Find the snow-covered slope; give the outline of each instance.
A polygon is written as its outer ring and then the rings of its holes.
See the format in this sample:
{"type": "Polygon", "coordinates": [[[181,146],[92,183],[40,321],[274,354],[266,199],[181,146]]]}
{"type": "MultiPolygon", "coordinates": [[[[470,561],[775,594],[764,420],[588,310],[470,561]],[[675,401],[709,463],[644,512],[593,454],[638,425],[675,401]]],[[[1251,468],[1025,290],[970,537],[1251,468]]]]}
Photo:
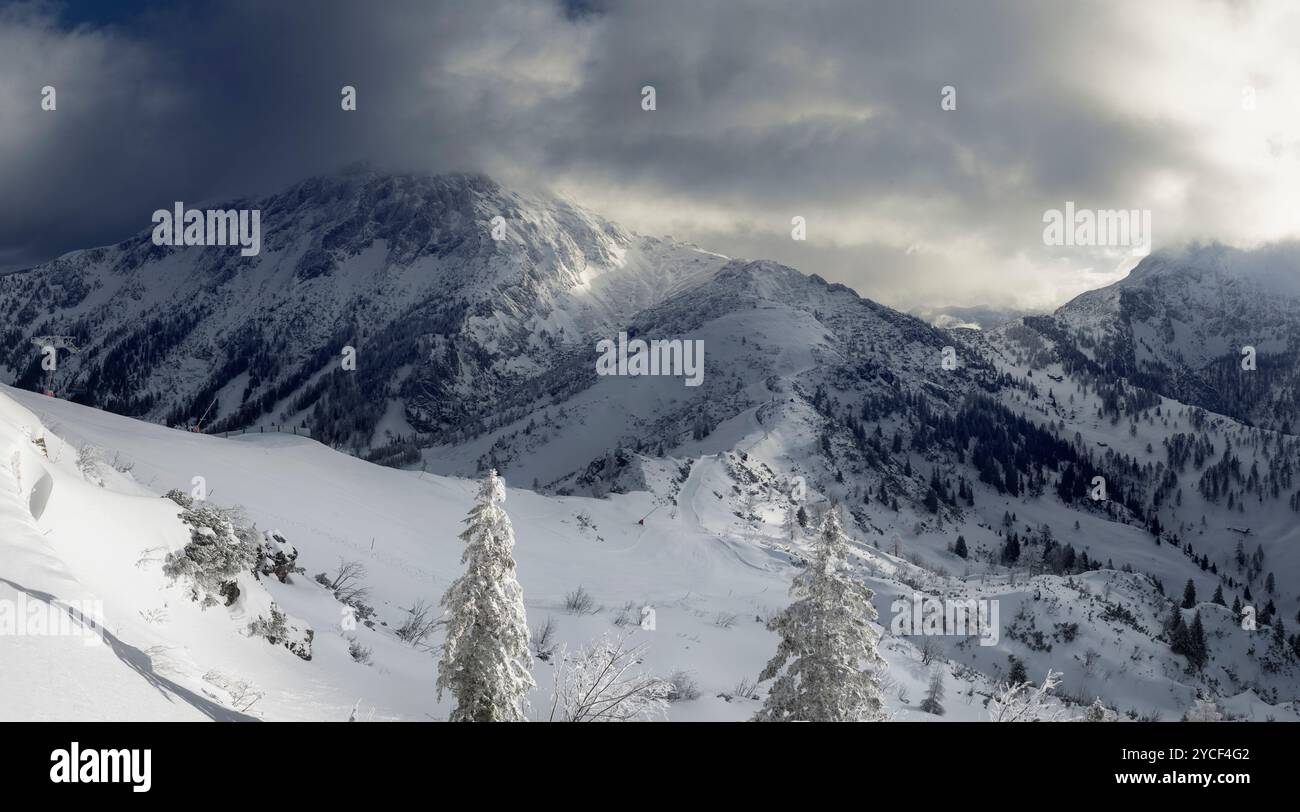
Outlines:
{"type": "MultiPolygon", "coordinates": [[[[209,707],[202,676],[213,670],[253,684],[266,694],[250,711],[267,719],[346,719],[357,702],[365,718],[444,719],[448,708],[434,700],[434,656],[397,640],[392,631],[415,601],[435,602],[460,569],[459,523],[472,504],[474,483],[380,467],[291,435],[253,434],[228,440],[158,427],[56,400],[8,389],[0,390],[6,420],[0,427],[5,447],[31,457],[29,431],[48,438],[58,462],[44,461],[55,482],[48,510],[37,521],[15,497],[4,502],[4,521],[23,527],[23,535],[2,537],[8,580],[64,598],[93,595],[105,601],[105,626],[125,646],[141,652],[133,668],[121,670],[148,688],[137,691],[154,705],[121,691],[121,703],[101,708],[98,718],[187,718],[195,701],[209,707]],[[308,575],[294,575],[288,585],[264,578],[259,583],[289,615],[305,620],[316,631],[311,662],[243,633],[240,614],[220,606],[202,610],[163,576],[155,547],[175,548],[186,538],[172,502],[143,492],[188,487],[195,476],[204,476],[211,502],[243,507],[260,528],[273,527],[297,548],[308,575]],[[346,630],[342,606],[309,575],[335,569],[340,558],[362,561],[380,625],[346,630]],[[134,464],[130,478],[108,469],[104,487],[86,482],[73,463],[82,444],[103,448],[134,464]],[[192,697],[149,687],[164,671],[192,689],[192,697]],[[76,446],[60,440],[11,396],[38,411],[76,446]],[[371,665],[359,664],[348,654],[352,640],[371,650],[371,665]],[[140,615],[153,609],[167,612],[150,624],[140,615]]],[[[773,642],[756,619],[783,605],[788,555],[730,540],[715,529],[726,524],[711,494],[719,467],[706,459],[687,478],[681,513],[657,515],[642,526],[630,518],[654,507],[646,492],[604,500],[548,498],[512,489],[506,506],[517,528],[519,569],[533,625],[555,618],[561,642],[576,647],[610,630],[629,602],[636,620],[626,631],[650,646],[645,662],[657,673],[689,672],[703,695],[673,707],[672,718],[745,718],[756,706],[717,697],[759,670],[773,642]],[[581,585],[604,609],[587,617],[566,614],[563,598],[581,585]],[[652,633],[638,627],[641,606],[655,607],[658,627],[652,633]]],[[[6,683],[41,694],[46,665],[61,674],[96,650],[31,638],[12,658],[6,652],[6,683]]],[[[13,702],[11,691],[0,702],[0,718],[80,718],[82,703],[65,695],[51,694],[41,703],[13,702]]],[[[537,663],[535,709],[547,708],[550,664],[537,663]]],[[[99,689],[88,679],[83,702],[94,701],[99,689]]]]}
{"type": "Polygon", "coordinates": [[[164,500],[145,496],[110,470],[100,472],[127,492],[115,491],[88,483],[75,466],[78,451],[44,428],[37,418],[5,395],[0,398],[0,524],[0,603],[6,616],[0,622],[0,682],[6,686],[0,701],[0,718],[47,720],[159,719],[164,720],[235,720],[249,718],[210,695],[192,659],[174,648],[141,617],[140,611],[172,605],[171,629],[211,657],[226,649],[227,624],[160,593],[161,573],[135,568],[135,560],[150,550],[171,550],[188,536],[164,500]]]}
{"type": "MultiPolygon", "coordinates": [[[[494,466],[523,483],[534,482],[562,491],[621,488],[617,479],[629,452],[691,456],[734,449],[748,432],[817,420],[814,401],[842,384],[855,397],[896,398],[901,378],[931,386],[936,393],[958,392],[970,384],[970,370],[944,371],[938,363],[951,338],[917,320],[863,299],[849,289],[771,262],[733,261],[702,281],[635,315],[625,329],[633,336],[700,341],[704,350],[702,384],[688,387],[681,376],[597,376],[593,344],[576,347],[559,359],[537,387],[524,388],[480,404],[485,430],[426,450],[423,463],[434,472],[468,475],[494,466]]],[[[797,450],[799,457],[816,453],[811,447],[797,450]]]]}
{"type": "MultiPolygon", "coordinates": [[[[444,719],[448,708],[433,698],[434,657],[397,639],[393,632],[416,600],[434,601],[459,572],[459,522],[472,503],[474,482],[377,466],[289,434],[249,434],[229,439],[166,429],[38,395],[4,388],[4,447],[30,459],[34,447],[53,483],[47,508],[34,518],[19,487],[2,516],[26,528],[20,536],[4,535],[5,559],[38,561],[11,571],[59,597],[92,595],[104,601],[105,625],[121,646],[144,654],[114,678],[140,680],[156,706],[123,689],[99,711],[101,718],[185,718],[191,711],[222,719],[253,691],[265,695],[245,712],[265,719],[343,719],[358,705],[363,718],[444,719]],[[152,494],[190,485],[201,476],[212,504],[240,505],[259,528],[272,528],[298,550],[303,573],[284,584],[266,577],[251,584],[316,632],[310,662],[248,634],[238,609],[201,608],[162,574],[158,553],[182,545],[186,535],[173,502],[152,494]],[[335,569],[340,559],[362,561],[378,624],[348,629],[342,606],[307,575],[335,569]],[[97,485],[74,464],[81,448],[96,448],[130,474],[99,464],[97,485]],[[356,643],[369,651],[369,665],[356,662],[348,651],[356,643]],[[210,682],[236,686],[236,700],[210,682]],[[44,436],[50,459],[31,441],[44,436]]],[[[506,505],[517,530],[516,556],[532,625],[555,619],[560,641],[576,648],[606,632],[623,632],[647,646],[644,665],[658,675],[685,674],[701,695],[670,705],[669,719],[741,719],[753,714],[758,702],[734,696],[741,680],[754,680],[776,642],[760,621],[787,603],[786,588],[807,547],[808,537],[785,521],[790,503],[762,456],[783,442],[758,427],[744,434],[749,453],[724,452],[682,461],[671,477],[651,478],[648,490],[596,499],[511,490],[506,505]],[[581,617],[565,610],[565,597],[582,585],[603,609],[581,617]],[[645,605],[656,610],[656,630],[643,630],[635,623],[645,605]]],[[[890,636],[894,600],[922,594],[997,600],[1005,629],[994,647],[960,635],[939,638],[949,693],[947,719],[986,719],[985,701],[1013,653],[1038,677],[1050,667],[1066,672],[1066,692],[1086,701],[1098,694],[1119,710],[1176,718],[1198,688],[1152,636],[1163,604],[1145,577],[1110,570],[1072,578],[999,574],[972,561],[972,573],[952,575],[940,538],[924,533],[901,543],[898,532],[920,517],[908,511],[889,522],[899,555],[884,540],[854,531],[860,574],[875,591],[885,637],[890,711],[900,720],[934,718],[916,708],[934,666],[922,663],[921,638],[890,636]]],[[[41,665],[63,670],[87,654],[40,639],[37,654],[11,659],[7,682],[39,691],[41,665]]],[[[0,706],[2,718],[77,717],[81,710],[58,694],[41,703],[0,706]]],[[[1259,717],[1290,718],[1273,690],[1295,677],[1286,674],[1251,687],[1275,704],[1243,699],[1259,717]]],[[[536,662],[533,708],[548,708],[552,663],[536,662]]],[[[1113,551],[1139,543],[1140,531],[1117,528],[1113,551]]],[[[975,548],[982,538],[976,519],[965,529],[975,548]]],[[[1244,652],[1232,652],[1233,669],[1251,660],[1244,652]]],[[[1092,518],[1090,530],[1109,526],[1092,518]]]]}

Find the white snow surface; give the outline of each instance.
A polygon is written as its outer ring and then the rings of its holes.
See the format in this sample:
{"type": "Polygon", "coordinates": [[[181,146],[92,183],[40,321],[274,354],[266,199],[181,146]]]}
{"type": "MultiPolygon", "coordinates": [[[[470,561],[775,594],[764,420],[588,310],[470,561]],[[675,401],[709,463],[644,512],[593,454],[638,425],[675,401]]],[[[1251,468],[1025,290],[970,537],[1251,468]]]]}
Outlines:
{"type": "MultiPolygon", "coordinates": [[[[459,571],[461,521],[473,503],[476,481],[380,467],[290,434],[249,434],[229,439],[169,429],[8,387],[0,388],[0,460],[19,460],[0,469],[0,599],[102,600],[108,645],[89,646],[80,638],[0,637],[0,719],[195,719],[344,720],[352,713],[373,720],[446,719],[450,708],[434,700],[435,655],[399,641],[392,631],[415,600],[436,601],[459,571]],[[201,475],[213,504],[242,506],[260,530],[273,528],[298,550],[305,571],[284,585],[272,578],[242,580],[245,596],[237,606],[202,609],[161,573],[160,555],[184,546],[189,534],[163,490],[188,488],[201,475]],[[309,576],[334,569],[340,559],[363,561],[380,625],[344,630],[342,606],[309,576]],[[310,662],[245,632],[249,608],[271,600],[316,631],[310,662]],[[128,476],[101,464],[102,487],[89,481],[76,465],[78,448],[101,448],[103,458],[135,465],[128,476]],[[265,695],[247,710],[217,684],[248,682],[265,695]],[[353,639],[372,651],[371,664],[355,663],[348,650],[353,639]],[[48,501],[36,517],[30,495],[47,478],[48,501]]],[[[706,453],[693,458],[671,504],[669,476],[649,482],[650,489],[601,499],[544,496],[511,487],[505,505],[517,533],[515,555],[531,627],[555,619],[559,641],[573,650],[609,631],[627,633],[632,644],[645,644],[645,668],[665,678],[682,671],[698,686],[699,697],[670,704],[671,720],[739,720],[751,717],[760,703],[732,695],[738,682],[755,679],[777,643],[762,621],[789,602],[787,587],[808,542],[784,537],[782,505],[759,505],[757,523],[736,516],[735,470],[782,444],[784,438],[754,430],[747,463],[733,453],[706,453]],[[582,585],[602,609],[584,617],[565,612],[565,596],[582,585]],[[643,606],[654,607],[655,629],[639,627],[643,606]],[[631,624],[615,625],[626,605],[631,624]]],[[[895,720],[984,720],[986,700],[1012,651],[1039,681],[1049,666],[1065,672],[1065,693],[1175,720],[1194,699],[1196,689],[1149,636],[1119,623],[1091,623],[1100,596],[1130,601],[1140,623],[1159,628],[1149,586],[1137,575],[1108,570],[1072,577],[947,576],[922,569],[856,538],[856,559],[882,617],[888,710],[895,720]],[[923,665],[913,639],[890,635],[891,601],[911,595],[913,584],[929,595],[998,597],[1004,626],[1022,608],[1050,635],[1053,620],[1081,622],[1076,643],[1036,652],[1003,635],[997,646],[982,647],[971,638],[941,637],[942,654],[934,666],[923,665]],[[936,718],[918,709],[933,666],[945,673],[947,714],[936,718]],[[1101,659],[1085,666],[1083,653],[1091,648],[1101,659]]],[[[1136,529],[1095,520],[1089,524],[1090,554],[1102,557],[1124,547],[1151,547],[1136,529]]],[[[1226,701],[1223,710],[1248,718],[1296,719],[1290,703],[1272,704],[1247,691],[1226,701]]],[[[546,718],[554,664],[535,661],[531,718],[546,718]]],[[[1225,611],[1202,604],[1208,633],[1233,645],[1232,621],[1225,611]]],[[[909,539],[910,554],[952,565],[939,540],[909,539]]],[[[974,549],[984,538],[974,521],[964,530],[974,549]]],[[[1185,576],[1173,558],[1167,583],[1185,576]]],[[[981,492],[990,514],[1002,510],[981,492]]]]}

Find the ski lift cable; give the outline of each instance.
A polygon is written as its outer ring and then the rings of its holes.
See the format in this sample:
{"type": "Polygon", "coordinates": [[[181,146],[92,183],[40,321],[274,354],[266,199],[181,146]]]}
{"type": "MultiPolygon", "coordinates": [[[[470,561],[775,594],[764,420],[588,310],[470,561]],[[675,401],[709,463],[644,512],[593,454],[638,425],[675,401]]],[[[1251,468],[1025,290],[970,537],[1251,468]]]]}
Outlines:
{"type": "Polygon", "coordinates": [[[216,404],[217,398],[215,395],[212,401],[203,414],[196,423],[194,431],[201,433],[201,427],[203,422],[206,418],[211,409],[216,404]]]}

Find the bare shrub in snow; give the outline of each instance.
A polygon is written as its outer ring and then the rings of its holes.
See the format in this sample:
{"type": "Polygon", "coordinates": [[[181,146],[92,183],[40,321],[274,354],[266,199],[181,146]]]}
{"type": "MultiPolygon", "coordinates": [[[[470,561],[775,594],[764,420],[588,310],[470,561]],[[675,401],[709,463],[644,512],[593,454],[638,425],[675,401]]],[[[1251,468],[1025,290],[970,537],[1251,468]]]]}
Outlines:
{"type": "Polygon", "coordinates": [[[322,571],[314,576],[315,581],[332,592],[336,600],[353,609],[353,617],[370,628],[374,628],[375,609],[366,603],[369,593],[369,588],[363,585],[362,581],[367,575],[366,568],[359,562],[340,559],[338,567],[333,577],[322,571]]]}
{"type": "Polygon", "coordinates": [[[102,454],[99,449],[88,444],[84,444],[79,447],[77,456],[76,465],[85,480],[104,488],[100,466],[103,462],[102,454]]]}
{"type": "Polygon", "coordinates": [[[364,565],[358,561],[348,561],[340,558],[338,566],[333,577],[325,576],[324,581],[319,575],[316,579],[330,590],[340,602],[350,605],[365,601],[369,594],[369,588],[364,586],[363,582],[368,573],[364,565]]]}
{"type": "Polygon", "coordinates": [[[718,612],[715,616],[714,621],[714,625],[722,629],[729,629],[734,626],[738,619],[737,614],[725,612],[718,612]]]}
{"type": "Polygon", "coordinates": [[[166,624],[169,619],[169,613],[166,607],[143,610],[139,610],[139,614],[146,623],[159,625],[166,624]]]}
{"type": "Polygon", "coordinates": [[[639,625],[640,621],[640,609],[634,602],[629,601],[618,611],[613,620],[614,625],[621,628],[629,626],[639,625]]]}
{"type": "Polygon", "coordinates": [[[690,672],[679,670],[673,673],[668,680],[669,692],[666,697],[669,702],[690,701],[698,698],[700,694],[698,684],[690,672]]]}
{"type": "Polygon", "coordinates": [[[564,602],[564,609],[574,615],[586,615],[595,614],[600,611],[593,597],[587,592],[583,586],[579,585],[578,589],[566,594],[564,602]]]}
{"type": "Polygon", "coordinates": [[[557,647],[557,643],[555,639],[556,628],[553,618],[549,617],[544,624],[533,629],[530,638],[530,642],[535,657],[544,662],[549,662],[557,647]]]}
{"type": "Polygon", "coordinates": [[[372,661],[372,649],[364,646],[354,638],[349,642],[349,653],[354,661],[364,665],[369,665],[372,661]]]}
{"type": "Polygon", "coordinates": [[[941,656],[941,647],[937,638],[931,635],[922,635],[918,648],[921,656],[921,662],[925,665],[929,665],[941,656]]]}
{"type": "Polygon", "coordinates": [[[133,565],[138,568],[144,568],[164,560],[168,552],[167,548],[162,546],[143,549],[140,556],[133,565]]]}
{"type": "Polygon", "coordinates": [[[231,705],[235,710],[246,713],[259,701],[264,697],[264,692],[251,682],[231,677],[216,670],[211,670],[203,675],[203,680],[226,692],[230,699],[231,705]]]}
{"type": "Polygon", "coordinates": [[[135,463],[124,460],[118,452],[115,452],[112,460],[110,464],[112,468],[120,473],[130,475],[133,471],[135,463]]]}
{"type": "Polygon", "coordinates": [[[422,600],[417,600],[408,611],[408,616],[395,633],[399,639],[413,646],[417,646],[423,643],[439,624],[439,619],[434,613],[434,608],[422,600]]]}
{"type": "MultiPolygon", "coordinates": [[[[754,700],[759,699],[756,682],[748,678],[741,678],[733,688],[730,697],[749,700],[754,700]]],[[[724,694],[724,698],[727,698],[724,694]]]]}
{"type": "Polygon", "coordinates": [[[562,650],[555,673],[553,699],[549,721],[592,722],[619,722],[652,719],[665,714],[672,688],[671,683],[636,670],[646,646],[626,648],[626,638],[605,635],[572,656],[562,650]]]}

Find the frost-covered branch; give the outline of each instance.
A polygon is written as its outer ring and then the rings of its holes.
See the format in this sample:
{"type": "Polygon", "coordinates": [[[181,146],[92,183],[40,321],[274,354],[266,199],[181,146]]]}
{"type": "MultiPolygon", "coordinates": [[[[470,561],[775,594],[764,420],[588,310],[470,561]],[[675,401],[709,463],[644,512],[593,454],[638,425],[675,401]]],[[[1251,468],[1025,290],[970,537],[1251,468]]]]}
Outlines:
{"type": "Polygon", "coordinates": [[[1061,685],[1061,672],[1049,671],[1039,687],[1027,682],[1010,685],[1003,685],[995,696],[989,701],[988,709],[991,722],[1073,721],[1067,709],[1059,703],[1051,703],[1051,692],[1061,685]]]}
{"type": "Polygon", "coordinates": [[[592,722],[618,722],[651,719],[665,714],[672,687],[669,682],[635,670],[645,649],[644,645],[626,648],[626,637],[613,638],[607,634],[572,656],[561,650],[555,674],[554,691],[549,721],[592,722]]]}

